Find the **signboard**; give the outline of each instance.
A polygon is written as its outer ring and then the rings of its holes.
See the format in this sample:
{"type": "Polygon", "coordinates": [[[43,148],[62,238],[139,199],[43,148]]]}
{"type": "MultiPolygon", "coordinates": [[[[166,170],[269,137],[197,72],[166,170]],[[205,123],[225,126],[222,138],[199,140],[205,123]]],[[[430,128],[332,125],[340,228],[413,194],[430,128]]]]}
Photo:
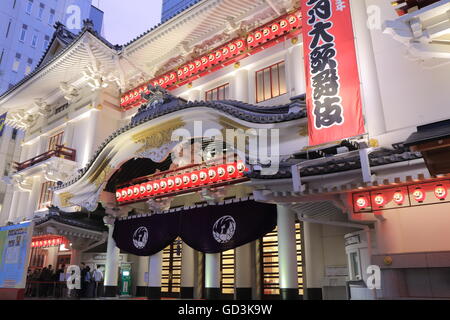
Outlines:
{"type": "Polygon", "coordinates": [[[28,259],[33,230],[33,226],[31,222],[27,222],[22,224],[4,227],[0,227],[0,288],[25,288],[26,276],[26,271],[28,263],[28,259]]]}
{"type": "Polygon", "coordinates": [[[7,113],[5,113],[0,116],[0,136],[4,135],[3,134],[4,129],[5,127],[5,123],[7,115],[7,113]]]}
{"type": "Polygon", "coordinates": [[[308,122],[309,138],[309,145],[316,145],[351,137],[365,133],[362,113],[360,83],[358,72],[353,29],[349,1],[345,0],[302,0],[302,6],[305,72],[306,72],[308,122]]]}

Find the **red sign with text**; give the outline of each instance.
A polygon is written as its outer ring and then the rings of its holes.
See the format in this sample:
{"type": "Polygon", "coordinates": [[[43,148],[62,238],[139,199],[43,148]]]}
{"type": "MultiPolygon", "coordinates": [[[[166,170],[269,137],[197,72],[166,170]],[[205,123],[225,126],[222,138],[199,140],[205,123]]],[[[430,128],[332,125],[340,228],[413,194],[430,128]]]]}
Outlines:
{"type": "Polygon", "coordinates": [[[362,111],[360,85],[354,41],[354,37],[349,0],[302,0],[302,22],[304,45],[304,55],[307,91],[307,102],[309,133],[309,145],[316,145],[360,135],[365,132],[362,111]]]}

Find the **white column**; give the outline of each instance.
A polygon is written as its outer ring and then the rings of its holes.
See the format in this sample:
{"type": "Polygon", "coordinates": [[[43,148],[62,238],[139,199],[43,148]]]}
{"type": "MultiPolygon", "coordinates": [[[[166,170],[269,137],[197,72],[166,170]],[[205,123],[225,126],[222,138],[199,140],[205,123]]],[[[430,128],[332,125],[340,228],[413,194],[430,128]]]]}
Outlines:
{"type": "Polygon", "coordinates": [[[295,224],[295,213],[285,206],[277,205],[277,215],[278,237],[279,263],[279,274],[281,298],[284,300],[291,299],[298,299],[298,284],[297,261],[296,243],[295,224]]]}
{"type": "Polygon", "coordinates": [[[9,213],[8,221],[13,222],[14,222],[15,219],[17,214],[19,201],[21,192],[17,190],[15,191],[13,191],[13,195],[11,203],[11,205],[9,213]]]}
{"type": "Polygon", "coordinates": [[[84,146],[84,149],[81,156],[82,156],[81,162],[81,166],[84,167],[87,163],[91,156],[92,156],[95,145],[96,130],[100,111],[96,109],[93,109],[90,111],[88,123],[86,131],[86,138],[84,146]]]}
{"type": "Polygon", "coordinates": [[[145,274],[148,272],[149,268],[148,264],[149,260],[149,258],[145,256],[139,256],[138,258],[136,286],[136,296],[145,296],[145,295],[147,284],[145,277],[145,274]]]}
{"type": "Polygon", "coordinates": [[[213,254],[205,254],[205,283],[206,299],[211,300],[216,300],[220,298],[220,253],[213,254]]]}
{"type": "Polygon", "coordinates": [[[309,300],[321,300],[323,296],[322,293],[322,282],[324,278],[324,257],[322,237],[322,225],[305,222],[303,223],[304,245],[305,266],[304,273],[305,277],[304,278],[306,286],[304,290],[306,299],[309,300]]]}
{"type": "Polygon", "coordinates": [[[350,0],[350,5],[352,17],[356,48],[360,79],[362,86],[362,97],[366,123],[366,127],[371,137],[377,136],[386,132],[386,127],[377,71],[375,61],[370,30],[367,26],[367,14],[366,1],[354,0],[350,0]]]}
{"type": "Polygon", "coordinates": [[[252,274],[255,269],[252,265],[252,243],[248,243],[248,244],[235,248],[235,270],[236,268],[235,277],[235,300],[252,300],[252,274]]]}
{"type": "Polygon", "coordinates": [[[288,75],[290,92],[291,97],[306,93],[305,73],[303,53],[303,44],[297,44],[288,49],[287,57],[286,70],[288,75]]]}
{"type": "Polygon", "coordinates": [[[233,87],[233,94],[232,99],[248,103],[249,101],[249,92],[248,85],[249,87],[248,75],[248,71],[247,69],[243,69],[239,68],[235,73],[233,87]]]}
{"type": "Polygon", "coordinates": [[[26,212],[27,218],[29,219],[33,218],[34,214],[34,213],[37,209],[39,199],[41,190],[42,182],[42,181],[41,177],[34,177],[32,181],[32,188],[29,195],[28,204],[26,212]]]}
{"type": "Polygon", "coordinates": [[[161,286],[162,264],[162,251],[161,251],[149,257],[149,261],[148,276],[147,297],[151,299],[161,299],[161,286]]]}
{"type": "Polygon", "coordinates": [[[71,250],[70,265],[75,265],[80,266],[81,262],[81,252],[79,249],[75,248],[72,246],[71,250]]]}
{"type": "Polygon", "coordinates": [[[190,247],[185,243],[183,241],[182,248],[182,253],[181,276],[181,292],[180,297],[183,299],[192,299],[194,296],[194,278],[195,274],[194,263],[194,249],[190,247]]]}
{"type": "Polygon", "coordinates": [[[104,283],[105,291],[105,296],[112,297],[116,296],[118,283],[118,267],[120,250],[117,246],[112,236],[114,228],[114,224],[108,224],[108,232],[107,253],[107,257],[105,275],[104,283]]]}
{"type": "Polygon", "coordinates": [[[74,130],[74,126],[73,122],[68,122],[66,125],[65,129],[64,127],[64,132],[63,137],[62,144],[67,147],[70,148],[72,147],[73,138],[74,130]]]}

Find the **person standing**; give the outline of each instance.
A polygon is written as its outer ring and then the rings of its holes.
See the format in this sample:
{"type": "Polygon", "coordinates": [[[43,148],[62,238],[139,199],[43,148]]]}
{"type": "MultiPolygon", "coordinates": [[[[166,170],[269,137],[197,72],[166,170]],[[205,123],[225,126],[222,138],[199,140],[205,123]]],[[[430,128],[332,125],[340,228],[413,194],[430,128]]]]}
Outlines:
{"type": "Polygon", "coordinates": [[[102,282],[103,282],[103,274],[100,269],[95,268],[93,272],[94,288],[94,298],[101,296],[100,290],[102,282]]]}
{"type": "Polygon", "coordinates": [[[86,292],[86,284],[85,280],[86,274],[86,267],[85,263],[81,263],[81,265],[80,270],[81,268],[80,275],[81,288],[79,291],[79,296],[80,298],[85,296],[86,292]]]}

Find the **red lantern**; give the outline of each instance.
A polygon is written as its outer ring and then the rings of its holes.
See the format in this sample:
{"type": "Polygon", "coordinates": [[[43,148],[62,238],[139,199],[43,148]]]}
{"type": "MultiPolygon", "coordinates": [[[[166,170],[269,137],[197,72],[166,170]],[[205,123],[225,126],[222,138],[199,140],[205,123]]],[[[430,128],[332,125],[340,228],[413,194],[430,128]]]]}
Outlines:
{"type": "Polygon", "coordinates": [[[228,59],[228,57],[229,59],[231,55],[230,50],[228,46],[226,46],[222,48],[222,55],[224,60],[228,59]]]}
{"type": "Polygon", "coordinates": [[[143,197],[146,196],[147,191],[146,184],[147,183],[143,183],[139,185],[140,192],[139,197],[143,197]]]}
{"type": "Polygon", "coordinates": [[[191,181],[190,174],[188,173],[181,175],[182,182],[182,186],[183,188],[187,188],[191,187],[191,181]]]}
{"type": "Polygon", "coordinates": [[[200,180],[199,173],[198,171],[195,171],[190,173],[191,186],[195,187],[196,186],[200,184],[200,180]]]}
{"type": "Polygon", "coordinates": [[[134,185],[136,186],[133,186],[133,194],[132,198],[134,199],[138,197],[139,197],[140,190],[138,185],[134,185]]]}
{"type": "Polygon", "coordinates": [[[195,67],[195,72],[197,72],[201,70],[202,70],[202,61],[199,59],[198,59],[194,61],[195,67]]]}
{"type": "Polygon", "coordinates": [[[240,177],[242,177],[243,176],[245,171],[247,171],[247,168],[246,168],[244,163],[241,161],[239,161],[236,166],[238,173],[236,174],[240,177]]]}
{"type": "Polygon", "coordinates": [[[426,195],[422,188],[418,187],[413,191],[413,197],[416,201],[420,203],[424,201],[426,196],[426,195]]]}
{"type": "Polygon", "coordinates": [[[167,185],[167,180],[168,179],[164,178],[159,181],[160,189],[161,193],[163,193],[167,192],[168,184],[167,185]]]}
{"type": "Polygon", "coordinates": [[[169,76],[170,82],[170,84],[172,84],[176,82],[177,78],[177,73],[173,72],[172,73],[171,72],[169,76]]]}
{"type": "Polygon", "coordinates": [[[209,65],[214,65],[216,62],[216,58],[214,53],[212,53],[208,55],[209,65]]]}
{"type": "Polygon", "coordinates": [[[153,189],[153,194],[155,195],[161,193],[159,181],[153,181],[152,185],[153,189]]]}
{"type": "Polygon", "coordinates": [[[210,65],[208,56],[204,56],[201,58],[202,66],[202,70],[206,69],[210,65]]]}
{"type": "Polygon", "coordinates": [[[213,182],[213,183],[218,181],[218,178],[217,167],[210,167],[208,170],[208,174],[209,182],[213,182]]]}
{"type": "Polygon", "coordinates": [[[200,182],[198,183],[203,184],[207,184],[209,181],[208,175],[208,171],[207,169],[204,169],[200,170],[198,174],[199,174],[200,182]]]}
{"type": "Polygon", "coordinates": [[[174,178],[175,185],[174,189],[181,189],[183,184],[183,182],[181,176],[180,177],[179,175],[174,178]]]}
{"type": "Polygon", "coordinates": [[[190,76],[190,70],[189,65],[185,65],[183,68],[183,77],[186,78],[190,76]]]}
{"type": "Polygon", "coordinates": [[[235,178],[237,174],[238,171],[237,170],[236,164],[232,163],[226,165],[227,175],[228,178],[235,178]]]}
{"type": "Polygon", "coordinates": [[[385,200],[383,195],[380,193],[379,193],[374,197],[374,201],[377,206],[381,207],[385,204],[385,200]]]}
{"type": "Polygon", "coordinates": [[[168,179],[167,177],[167,189],[169,192],[173,190],[175,186],[175,182],[173,177],[169,177],[168,179]]]}
{"type": "Polygon", "coordinates": [[[364,196],[359,196],[356,201],[356,206],[361,210],[367,208],[369,205],[368,199],[364,196]]]}
{"type": "Polygon", "coordinates": [[[122,194],[121,198],[121,202],[122,201],[126,200],[127,194],[128,196],[127,191],[127,189],[121,189],[121,196],[122,194]]]}
{"type": "Polygon", "coordinates": [[[177,70],[177,74],[179,80],[184,79],[184,75],[183,68],[180,68],[177,70]]]}
{"type": "Polygon", "coordinates": [[[133,189],[132,187],[128,187],[127,189],[127,193],[126,200],[128,200],[132,199],[133,195],[133,189]]]}
{"type": "Polygon", "coordinates": [[[273,38],[271,30],[269,27],[265,27],[265,29],[264,27],[262,31],[263,37],[263,41],[267,41],[273,38]]]}
{"type": "Polygon", "coordinates": [[[39,241],[39,246],[42,247],[43,245],[43,241],[39,241]]]}
{"type": "Polygon", "coordinates": [[[280,25],[277,23],[273,23],[275,24],[272,24],[270,28],[271,28],[271,30],[272,38],[275,37],[279,36],[281,34],[280,25]]]}
{"type": "Polygon", "coordinates": [[[247,43],[248,47],[252,48],[258,45],[257,44],[254,34],[250,34],[247,38],[247,43]]]}
{"type": "Polygon", "coordinates": [[[195,73],[195,68],[196,70],[195,63],[192,62],[188,64],[189,70],[189,75],[191,75],[195,73]]]}
{"type": "Polygon", "coordinates": [[[257,33],[256,31],[254,35],[255,41],[255,46],[260,44],[261,42],[262,44],[263,38],[264,40],[263,35],[261,31],[257,31],[257,33]]]}
{"type": "Polygon", "coordinates": [[[122,195],[121,190],[117,190],[116,193],[116,201],[121,201],[122,195]]]}
{"type": "Polygon", "coordinates": [[[238,52],[243,52],[245,49],[245,42],[241,39],[240,39],[235,42],[237,49],[238,52]]]}
{"type": "Polygon", "coordinates": [[[151,196],[153,193],[153,186],[152,182],[148,182],[145,184],[146,188],[146,196],[151,196]]]}
{"type": "Polygon", "coordinates": [[[221,165],[217,167],[217,170],[218,180],[225,180],[227,178],[227,174],[226,165],[221,165]]]}
{"type": "Polygon", "coordinates": [[[437,185],[434,190],[434,193],[437,199],[441,200],[445,200],[446,198],[448,193],[447,188],[442,185],[437,185]]]}
{"type": "Polygon", "coordinates": [[[279,24],[280,28],[280,32],[283,33],[288,32],[290,28],[289,23],[287,19],[284,19],[280,20],[279,24]]]}
{"type": "Polygon", "coordinates": [[[393,195],[393,201],[398,205],[402,205],[405,199],[403,192],[400,191],[396,191],[393,195]]]}
{"type": "Polygon", "coordinates": [[[292,14],[287,17],[288,22],[291,29],[298,28],[300,24],[300,20],[299,19],[296,15],[292,14]]]}
{"type": "Polygon", "coordinates": [[[159,86],[163,87],[165,82],[165,80],[163,77],[159,79],[158,82],[159,86]]]}
{"type": "Polygon", "coordinates": [[[230,55],[233,56],[237,54],[238,52],[238,50],[236,45],[233,41],[233,43],[230,43],[228,46],[230,50],[230,55]]]}
{"type": "Polygon", "coordinates": [[[217,50],[215,53],[215,59],[217,63],[219,63],[223,61],[222,51],[221,50],[217,50]]]}

